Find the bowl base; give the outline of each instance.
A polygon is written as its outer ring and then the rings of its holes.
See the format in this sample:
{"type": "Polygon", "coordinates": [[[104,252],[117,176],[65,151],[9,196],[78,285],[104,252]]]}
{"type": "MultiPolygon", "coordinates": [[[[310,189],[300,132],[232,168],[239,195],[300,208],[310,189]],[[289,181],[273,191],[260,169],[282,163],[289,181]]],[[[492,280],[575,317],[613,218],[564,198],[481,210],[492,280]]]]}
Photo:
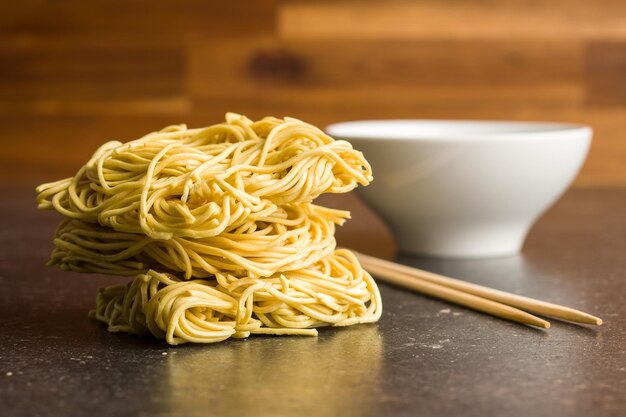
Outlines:
{"type": "Polygon", "coordinates": [[[400,250],[407,253],[442,258],[459,258],[463,259],[494,258],[512,256],[520,253],[526,234],[526,230],[520,231],[519,229],[513,232],[509,229],[480,233],[448,234],[435,234],[429,237],[423,235],[418,239],[413,235],[403,237],[398,235],[398,245],[400,250]]]}

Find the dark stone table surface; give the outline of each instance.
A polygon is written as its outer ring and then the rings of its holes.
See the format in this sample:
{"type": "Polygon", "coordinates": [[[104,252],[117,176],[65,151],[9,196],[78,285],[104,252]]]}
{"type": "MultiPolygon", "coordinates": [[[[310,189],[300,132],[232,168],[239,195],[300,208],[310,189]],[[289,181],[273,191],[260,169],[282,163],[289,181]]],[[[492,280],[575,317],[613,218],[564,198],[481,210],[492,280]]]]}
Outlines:
{"type": "MultiPolygon", "coordinates": [[[[318,338],[280,337],[255,337],[209,345],[170,347],[161,340],[110,333],[86,316],[98,287],[125,279],[95,275],[80,275],[45,266],[58,217],[53,213],[36,211],[32,188],[3,186],[0,213],[0,415],[5,416],[278,416],[288,415],[309,416],[626,416],[626,189],[573,189],[535,225],[520,256],[487,260],[440,260],[400,255],[398,261],[486,285],[579,308],[604,318],[605,324],[599,328],[579,326],[552,320],[553,327],[547,331],[519,325],[381,284],[385,313],[378,324],[338,329],[323,329],[318,338]]],[[[385,258],[396,252],[388,230],[356,197],[327,198],[323,202],[353,209],[353,222],[339,231],[339,242],[385,258]]]]}

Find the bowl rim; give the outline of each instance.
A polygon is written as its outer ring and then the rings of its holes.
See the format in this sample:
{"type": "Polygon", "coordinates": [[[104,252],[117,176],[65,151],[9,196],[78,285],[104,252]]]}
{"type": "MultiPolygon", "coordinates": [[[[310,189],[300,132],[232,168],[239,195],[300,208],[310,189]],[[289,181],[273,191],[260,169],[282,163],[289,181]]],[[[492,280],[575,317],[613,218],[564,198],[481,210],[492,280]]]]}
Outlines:
{"type": "Polygon", "coordinates": [[[333,123],[324,128],[325,132],[336,139],[381,140],[436,141],[456,141],[460,140],[487,141],[507,139],[512,140],[543,140],[547,139],[564,140],[571,140],[575,137],[582,138],[591,138],[593,130],[590,126],[584,124],[561,122],[502,120],[455,119],[365,119],[333,123]],[[410,125],[431,127],[431,131],[407,131],[406,127],[410,125]],[[476,128],[481,126],[486,129],[481,132],[463,132],[463,126],[467,130],[469,126],[476,128]],[[396,130],[381,134],[380,130],[383,125],[391,126],[396,130]],[[437,132],[432,131],[433,126],[446,127],[450,130],[437,132]],[[501,129],[488,132],[488,127],[501,129]],[[404,126],[404,131],[398,131],[398,126],[404,126]],[[452,131],[454,127],[457,131],[452,131]]]}

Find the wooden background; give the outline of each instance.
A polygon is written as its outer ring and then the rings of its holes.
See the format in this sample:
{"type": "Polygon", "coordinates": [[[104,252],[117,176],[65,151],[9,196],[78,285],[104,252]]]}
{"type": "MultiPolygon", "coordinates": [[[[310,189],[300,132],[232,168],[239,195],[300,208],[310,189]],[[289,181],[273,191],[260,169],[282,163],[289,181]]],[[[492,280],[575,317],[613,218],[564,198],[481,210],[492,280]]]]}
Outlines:
{"type": "Polygon", "coordinates": [[[0,5],[0,120],[1,126],[0,181],[34,184],[73,174],[100,142],[112,139],[128,140],[168,124],[184,122],[195,127],[219,122],[227,110],[255,117],[292,115],[322,126],[335,121],[366,118],[452,118],[557,120],[592,124],[596,132],[591,154],[576,184],[586,186],[626,185],[626,1],[553,0],[540,2],[528,0],[362,1],[148,1],[21,0],[0,5]]]}

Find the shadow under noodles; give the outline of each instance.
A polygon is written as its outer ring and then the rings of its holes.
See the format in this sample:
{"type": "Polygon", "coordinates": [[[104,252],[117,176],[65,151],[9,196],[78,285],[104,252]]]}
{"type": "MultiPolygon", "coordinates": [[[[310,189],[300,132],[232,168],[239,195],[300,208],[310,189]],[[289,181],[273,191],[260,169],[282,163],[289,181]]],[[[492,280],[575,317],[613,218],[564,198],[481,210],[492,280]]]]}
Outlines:
{"type": "Polygon", "coordinates": [[[223,416],[236,415],[360,415],[375,408],[383,353],[383,342],[376,325],[363,325],[352,328],[332,329],[321,329],[319,338],[305,337],[255,336],[247,340],[232,340],[211,346],[186,346],[171,350],[168,356],[164,389],[158,391],[168,396],[164,401],[175,414],[189,416],[210,414],[223,416]]]}

